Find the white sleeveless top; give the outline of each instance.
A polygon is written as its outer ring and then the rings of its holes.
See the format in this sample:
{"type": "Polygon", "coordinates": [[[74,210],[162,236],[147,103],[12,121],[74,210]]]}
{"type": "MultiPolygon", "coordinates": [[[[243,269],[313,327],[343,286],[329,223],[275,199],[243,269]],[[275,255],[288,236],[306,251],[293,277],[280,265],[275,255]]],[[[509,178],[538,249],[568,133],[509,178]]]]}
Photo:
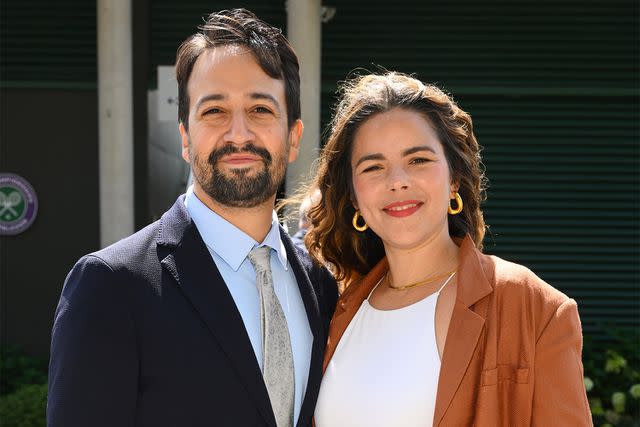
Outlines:
{"type": "Polygon", "coordinates": [[[369,297],[365,299],[345,331],[328,366],[323,378],[315,412],[316,427],[390,427],[432,426],[440,368],[440,360],[435,337],[435,309],[439,294],[455,274],[453,272],[437,292],[411,305],[396,310],[379,310],[371,306],[368,301],[369,297]]]}

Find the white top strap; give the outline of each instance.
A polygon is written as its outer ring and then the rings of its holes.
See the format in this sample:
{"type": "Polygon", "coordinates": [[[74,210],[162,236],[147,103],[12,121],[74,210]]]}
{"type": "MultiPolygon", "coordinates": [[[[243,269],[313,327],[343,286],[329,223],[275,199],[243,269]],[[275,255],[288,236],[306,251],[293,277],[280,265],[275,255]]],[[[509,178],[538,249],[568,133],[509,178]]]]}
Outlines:
{"type": "Polygon", "coordinates": [[[444,288],[451,280],[456,273],[456,271],[454,271],[447,279],[444,283],[436,293],[437,294],[439,295],[440,293],[444,288]]]}
{"type": "Polygon", "coordinates": [[[383,280],[386,276],[387,275],[383,275],[382,277],[373,288],[367,297],[367,301],[375,290],[378,286],[383,280]]]}

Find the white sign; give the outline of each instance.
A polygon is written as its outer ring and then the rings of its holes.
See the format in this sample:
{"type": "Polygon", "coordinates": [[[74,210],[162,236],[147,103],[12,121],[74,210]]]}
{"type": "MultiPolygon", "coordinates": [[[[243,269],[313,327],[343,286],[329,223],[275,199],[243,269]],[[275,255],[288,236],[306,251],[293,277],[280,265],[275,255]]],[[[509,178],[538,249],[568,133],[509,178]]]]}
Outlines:
{"type": "Polygon", "coordinates": [[[177,82],[175,74],[175,68],[172,64],[168,66],[160,65],[157,70],[158,91],[157,102],[157,116],[159,121],[169,121],[178,122],[178,91],[177,82]]]}

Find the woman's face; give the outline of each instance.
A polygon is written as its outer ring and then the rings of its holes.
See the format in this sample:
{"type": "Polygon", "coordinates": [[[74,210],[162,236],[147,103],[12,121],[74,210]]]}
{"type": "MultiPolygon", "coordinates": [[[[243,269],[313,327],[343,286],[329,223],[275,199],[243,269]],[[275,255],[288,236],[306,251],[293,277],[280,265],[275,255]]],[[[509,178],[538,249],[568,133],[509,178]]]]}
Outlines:
{"type": "Polygon", "coordinates": [[[395,108],[387,112],[375,115],[362,124],[356,133],[353,142],[351,160],[352,179],[355,195],[354,205],[361,213],[369,227],[381,238],[386,247],[409,249],[417,248],[437,239],[448,237],[447,211],[450,199],[458,188],[452,183],[443,147],[430,123],[418,112],[400,108],[395,108]]]}

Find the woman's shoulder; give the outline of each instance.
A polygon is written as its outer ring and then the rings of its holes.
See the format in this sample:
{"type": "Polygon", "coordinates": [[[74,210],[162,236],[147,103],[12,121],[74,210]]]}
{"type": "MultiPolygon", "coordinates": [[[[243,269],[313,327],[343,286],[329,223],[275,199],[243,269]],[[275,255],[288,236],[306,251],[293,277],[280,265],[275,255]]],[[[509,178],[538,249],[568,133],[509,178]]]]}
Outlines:
{"type": "Polygon", "coordinates": [[[485,267],[491,268],[493,275],[492,285],[494,289],[490,304],[494,307],[493,313],[500,313],[497,317],[499,323],[507,322],[511,324],[520,322],[530,327],[533,333],[532,337],[539,338],[553,318],[563,318],[562,312],[577,312],[576,302],[565,294],[545,281],[528,268],[522,265],[491,255],[482,255],[485,267]]]}
{"type": "Polygon", "coordinates": [[[484,269],[490,268],[493,281],[494,292],[500,297],[507,297],[511,301],[517,298],[528,304],[541,304],[547,306],[553,306],[558,307],[571,299],[568,296],[545,281],[526,266],[509,261],[494,255],[490,255],[482,254],[484,269]]]}

